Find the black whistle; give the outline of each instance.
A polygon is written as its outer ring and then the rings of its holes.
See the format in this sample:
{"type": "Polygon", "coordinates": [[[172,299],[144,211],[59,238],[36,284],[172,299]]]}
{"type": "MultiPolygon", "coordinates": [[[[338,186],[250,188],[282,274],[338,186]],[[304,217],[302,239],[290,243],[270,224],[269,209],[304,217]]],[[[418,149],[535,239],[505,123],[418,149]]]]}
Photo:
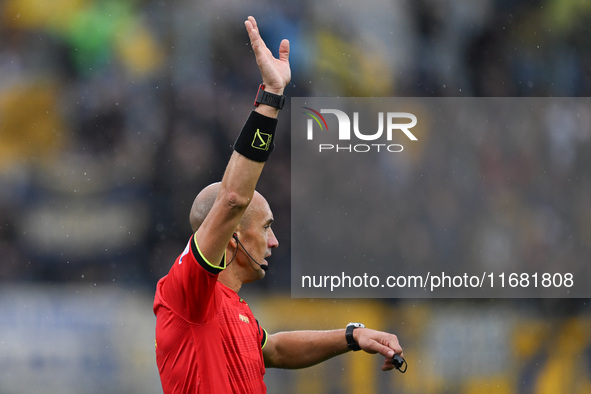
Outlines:
{"type": "Polygon", "coordinates": [[[405,373],[407,369],[407,364],[404,358],[398,354],[395,354],[392,360],[394,367],[402,373],[405,373]]]}

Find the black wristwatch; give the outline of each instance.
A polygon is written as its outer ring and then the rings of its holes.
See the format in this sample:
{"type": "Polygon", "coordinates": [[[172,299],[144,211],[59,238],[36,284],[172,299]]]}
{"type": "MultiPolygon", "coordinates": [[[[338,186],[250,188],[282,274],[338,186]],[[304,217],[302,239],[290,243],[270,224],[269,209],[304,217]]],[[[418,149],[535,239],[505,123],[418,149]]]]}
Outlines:
{"type": "Polygon", "coordinates": [[[286,97],[283,95],[278,95],[268,92],[264,90],[265,87],[262,83],[259,87],[255,100],[254,105],[255,107],[261,104],[265,104],[280,110],[284,107],[286,97]]]}
{"type": "Polygon", "coordinates": [[[355,340],[353,336],[353,331],[357,328],[365,328],[365,325],[361,323],[352,323],[354,322],[347,324],[345,335],[347,343],[348,348],[354,351],[358,351],[362,349],[360,347],[359,345],[355,340]]]}

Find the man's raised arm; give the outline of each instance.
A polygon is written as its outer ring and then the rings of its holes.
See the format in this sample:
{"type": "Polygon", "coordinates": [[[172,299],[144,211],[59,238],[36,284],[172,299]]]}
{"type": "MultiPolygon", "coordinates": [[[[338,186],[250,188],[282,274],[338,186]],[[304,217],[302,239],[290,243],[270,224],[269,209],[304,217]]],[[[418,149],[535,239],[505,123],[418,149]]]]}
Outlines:
{"type": "Polygon", "coordinates": [[[279,111],[276,99],[283,94],[284,89],[291,79],[291,72],[289,62],[289,41],[283,40],[280,45],[278,58],[274,57],[261,38],[255,18],[251,16],[244,22],[262,79],[264,87],[257,98],[262,97],[261,102],[247,120],[234,146],[234,151],[226,168],[216,200],[211,210],[196,233],[195,238],[202,254],[210,263],[217,265],[221,260],[227,245],[241,218],[253,197],[254,191],[265,162],[273,148],[273,140],[279,111]]]}

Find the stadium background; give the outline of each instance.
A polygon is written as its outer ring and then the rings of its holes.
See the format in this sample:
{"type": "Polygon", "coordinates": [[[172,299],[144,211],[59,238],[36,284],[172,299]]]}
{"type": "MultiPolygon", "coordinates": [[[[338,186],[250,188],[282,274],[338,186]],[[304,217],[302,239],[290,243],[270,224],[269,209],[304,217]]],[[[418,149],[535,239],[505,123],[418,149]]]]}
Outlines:
{"type": "MultiPolygon", "coordinates": [[[[256,16],[268,45],[275,49],[283,36],[291,40],[293,79],[287,94],[294,96],[588,96],[591,91],[591,3],[583,0],[510,0],[333,1],[313,2],[231,1],[1,0],[0,13],[0,393],[156,393],[161,391],[154,360],[152,300],[154,286],[186,244],[189,228],[186,217],[195,192],[202,186],[221,177],[231,144],[249,109],[259,76],[241,23],[248,14],[256,16]]],[[[281,243],[265,281],[245,286],[243,295],[268,331],[307,328],[338,328],[353,320],[397,333],[405,347],[410,370],[405,374],[379,372],[379,357],[352,353],[303,371],[267,370],[269,393],[591,393],[591,308],[588,300],[330,300],[289,298],[290,215],[289,138],[282,139],[258,187],[268,197],[276,217],[274,228],[281,243]]],[[[491,190],[502,190],[504,198],[489,208],[503,213],[498,224],[480,229],[492,259],[526,258],[537,264],[568,258],[588,265],[591,239],[590,127],[554,134],[539,132],[535,147],[520,155],[501,142],[477,151],[475,164],[487,170],[491,190]],[[535,196],[546,201],[545,209],[524,215],[531,201],[524,170],[542,164],[548,189],[535,196]],[[528,238],[529,250],[512,250],[510,238],[528,238]],[[574,242],[580,254],[559,254],[565,243],[574,242]],[[511,219],[530,225],[511,226],[511,219]]],[[[429,194],[424,206],[444,204],[450,215],[422,221],[403,216],[397,225],[435,241],[441,224],[466,221],[453,190],[429,194]]],[[[407,183],[407,197],[429,190],[428,180],[407,183]]],[[[281,132],[287,136],[290,111],[284,111],[281,132]]],[[[414,250],[415,259],[432,258],[426,250],[414,250]]]]}

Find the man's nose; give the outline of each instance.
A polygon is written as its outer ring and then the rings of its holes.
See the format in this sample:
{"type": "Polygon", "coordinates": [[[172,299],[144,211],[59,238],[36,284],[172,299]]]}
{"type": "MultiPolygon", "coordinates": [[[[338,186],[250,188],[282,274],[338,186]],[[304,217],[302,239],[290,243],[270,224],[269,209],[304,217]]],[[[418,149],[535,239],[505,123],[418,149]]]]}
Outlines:
{"type": "Polygon", "coordinates": [[[268,240],[268,247],[271,248],[277,248],[279,244],[279,243],[272,229],[271,230],[271,235],[268,240]]]}

